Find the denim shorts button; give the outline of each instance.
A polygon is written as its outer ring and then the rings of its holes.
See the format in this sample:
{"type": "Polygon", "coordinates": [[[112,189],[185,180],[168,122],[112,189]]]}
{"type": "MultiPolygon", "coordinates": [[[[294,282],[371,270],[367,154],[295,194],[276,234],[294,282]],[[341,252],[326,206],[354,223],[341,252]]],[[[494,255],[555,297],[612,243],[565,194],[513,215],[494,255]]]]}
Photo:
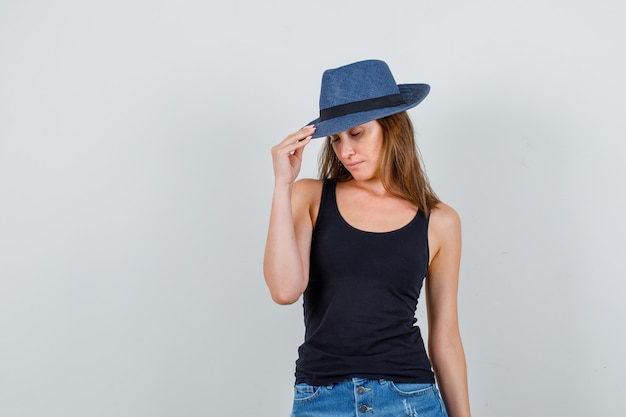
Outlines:
{"type": "Polygon", "coordinates": [[[357,393],[359,394],[363,394],[367,391],[366,390],[364,387],[360,387],[357,389],[357,393]]]}
{"type": "Polygon", "coordinates": [[[363,413],[364,413],[370,410],[370,408],[369,407],[365,405],[361,405],[359,408],[359,411],[363,413]]]}

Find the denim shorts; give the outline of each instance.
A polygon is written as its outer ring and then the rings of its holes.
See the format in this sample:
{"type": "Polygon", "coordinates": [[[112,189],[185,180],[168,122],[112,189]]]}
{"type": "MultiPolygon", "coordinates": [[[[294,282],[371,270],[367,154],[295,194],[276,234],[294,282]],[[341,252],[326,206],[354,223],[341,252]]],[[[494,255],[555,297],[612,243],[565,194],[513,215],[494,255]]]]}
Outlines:
{"type": "Polygon", "coordinates": [[[294,388],[294,402],[291,417],[392,417],[448,417],[438,390],[435,384],[413,383],[399,383],[386,380],[375,380],[360,378],[353,379],[325,386],[313,386],[303,383],[297,384],[294,388]]]}

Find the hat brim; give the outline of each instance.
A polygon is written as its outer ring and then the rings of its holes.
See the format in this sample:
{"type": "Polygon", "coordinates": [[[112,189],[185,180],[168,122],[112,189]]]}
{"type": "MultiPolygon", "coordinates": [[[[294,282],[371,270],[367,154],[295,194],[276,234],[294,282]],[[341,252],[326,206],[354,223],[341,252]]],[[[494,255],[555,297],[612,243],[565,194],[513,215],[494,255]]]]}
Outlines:
{"type": "Polygon", "coordinates": [[[339,117],[322,121],[318,118],[310,122],[308,125],[315,125],[316,129],[313,138],[317,138],[329,136],[339,133],[368,122],[395,114],[400,113],[416,106],[428,95],[431,87],[427,84],[400,84],[398,87],[405,102],[406,103],[398,106],[388,107],[354,113],[339,117]]]}

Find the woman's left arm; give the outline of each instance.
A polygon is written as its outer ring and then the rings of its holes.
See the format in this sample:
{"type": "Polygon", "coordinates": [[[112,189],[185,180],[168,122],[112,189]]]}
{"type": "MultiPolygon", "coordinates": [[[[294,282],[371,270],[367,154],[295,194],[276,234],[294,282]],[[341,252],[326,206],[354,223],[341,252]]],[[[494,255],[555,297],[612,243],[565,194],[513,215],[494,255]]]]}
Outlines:
{"type": "Polygon", "coordinates": [[[430,215],[428,238],[431,255],[428,275],[426,279],[426,300],[428,320],[428,346],[429,354],[446,409],[450,417],[470,417],[470,410],[465,356],[459,329],[457,306],[458,285],[461,250],[461,226],[458,214],[449,206],[440,202],[430,215]]]}

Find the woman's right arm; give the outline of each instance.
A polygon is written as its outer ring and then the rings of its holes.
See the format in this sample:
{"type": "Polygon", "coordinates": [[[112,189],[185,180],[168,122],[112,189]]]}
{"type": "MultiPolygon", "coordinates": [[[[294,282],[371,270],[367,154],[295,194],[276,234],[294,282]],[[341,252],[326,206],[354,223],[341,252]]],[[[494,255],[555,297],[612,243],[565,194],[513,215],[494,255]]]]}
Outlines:
{"type": "Polygon", "coordinates": [[[310,125],[288,136],[279,144],[272,148],[272,154],[275,178],[275,183],[264,260],[264,275],[273,300],[279,304],[291,304],[297,301],[308,285],[309,256],[312,232],[311,207],[311,193],[307,192],[310,182],[306,181],[295,182],[301,166],[303,149],[310,141],[315,129],[310,125]]]}

